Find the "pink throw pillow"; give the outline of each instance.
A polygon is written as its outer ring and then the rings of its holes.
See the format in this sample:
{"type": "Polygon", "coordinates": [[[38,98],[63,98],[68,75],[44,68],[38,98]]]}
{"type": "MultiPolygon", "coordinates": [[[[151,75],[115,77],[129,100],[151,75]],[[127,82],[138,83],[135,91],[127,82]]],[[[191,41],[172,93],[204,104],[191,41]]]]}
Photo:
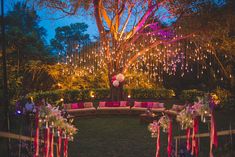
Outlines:
{"type": "Polygon", "coordinates": [[[105,107],[106,106],[106,102],[99,102],[99,107],[105,107]]]}
{"type": "Polygon", "coordinates": [[[153,106],[153,102],[148,102],[148,108],[152,108],[153,106]]]}
{"type": "Polygon", "coordinates": [[[164,103],[159,103],[158,106],[160,108],[164,108],[164,103]]]}
{"type": "Polygon", "coordinates": [[[106,102],[105,107],[113,107],[113,102],[106,102]]]}
{"type": "Polygon", "coordinates": [[[112,102],[113,104],[112,108],[113,107],[120,107],[120,103],[118,102],[112,102]]]}
{"type": "Polygon", "coordinates": [[[64,109],[71,109],[71,104],[64,104],[64,109]]]}
{"type": "Polygon", "coordinates": [[[91,102],[85,102],[84,104],[84,108],[92,108],[93,107],[93,103],[91,102]]]}
{"type": "Polygon", "coordinates": [[[84,104],[85,103],[81,102],[79,104],[78,102],[78,107],[79,109],[84,108],[84,104]]]}
{"type": "Polygon", "coordinates": [[[74,103],[72,104],[71,105],[71,109],[78,109],[78,103],[74,103]]]}
{"type": "Polygon", "coordinates": [[[141,102],[139,102],[135,101],[134,103],[134,107],[141,107],[141,102]]]}
{"type": "Polygon", "coordinates": [[[141,107],[146,108],[148,107],[148,102],[142,102],[141,105],[141,107]]]}
{"type": "Polygon", "coordinates": [[[126,107],[127,105],[127,101],[120,101],[120,107],[126,107]]]}
{"type": "Polygon", "coordinates": [[[159,102],[153,102],[153,108],[159,108],[159,102]]]}

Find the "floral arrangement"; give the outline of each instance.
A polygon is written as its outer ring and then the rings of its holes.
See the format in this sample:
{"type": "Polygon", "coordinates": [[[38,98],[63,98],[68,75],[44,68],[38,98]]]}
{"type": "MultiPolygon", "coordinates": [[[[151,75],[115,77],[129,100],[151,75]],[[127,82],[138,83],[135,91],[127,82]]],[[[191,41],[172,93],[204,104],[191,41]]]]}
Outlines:
{"type": "Polygon", "coordinates": [[[209,96],[210,100],[209,100],[211,105],[215,105],[214,106],[210,106],[214,108],[215,107],[219,105],[220,103],[219,97],[214,93],[211,93],[209,96]]]}
{"type": "Polygon", "coordinates": [[[158,123],[159,122],[160,127],[162,127],[163,131],[163,132],[167,132],[169,125],[170,121],[171,121],[169,117],[165,115],[164,115],[159,119],[158,123]]]}
{"type": "Polygon", "coordinates": [[[153,121],[153,123],[150,123],[148,127],[148,129],[151,133],[151,137],[153,138],[157,138],[157,136],[159,124],[157,121],[153,121]]]}
{"type": "Polygon", "coordinates": [[[184,130],[188,128],[192,128],[193,126],[194,111],[189,107],[187,107],[187,108],[183,110],[177,115],[176,120],[180,123],[182,131],[183,130],[184,130]]]}
{"type": "Polygon", "coordinates": [[[192,107],[193,111],[194,110],[197,115],[201,116],[201,120],[202,122],[206,122],[206,117],[208,117],[209,116],[211,111],[209,103],[209,95],[207,94],[203,97],[198,97],[198,101],[193,103],[195,104],[192,107]]]}
{"type": "Polygon", "coordinates": [[[120,84],[121,83],[125,80],[125,76],[122,74],[120,73],[112,77],[112,83],[114,87],[118,87],[120,84]]]}
{"type": "Polygon", "coordinates": [[[39,126],[42,127],[44,127],[43,126],[47,128],[48,127],[53,128],[57,130],[62,130],[64,135],[64,136],[68,136],[71,139],[73,139],[73,135],[77,133],[77,128],[76,128],[71,124],[63,117],[62,118],[61,111],[57,108],[50,105],[46,106],[40,106],[39,109],[39,126]]]}
{"type": "Polygon", "coordinates": [[[151,133],[151,136],[154,138],[156,138],[158,133],[158,128],[160,127],[164,130],[162,131],[166,133],[169,128],[169,124],[171,120],[170,119],[168,116],[164,115],[157,121],[153,121],[153,122],[149,124],[148,129],[151,133]]]}

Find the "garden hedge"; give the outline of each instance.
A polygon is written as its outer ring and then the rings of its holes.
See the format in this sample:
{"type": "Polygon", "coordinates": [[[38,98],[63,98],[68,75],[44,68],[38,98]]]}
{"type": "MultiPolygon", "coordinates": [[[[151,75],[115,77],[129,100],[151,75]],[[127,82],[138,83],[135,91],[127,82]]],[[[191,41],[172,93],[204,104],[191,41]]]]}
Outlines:
{"type": "Polygon", "coordinates": [[[197,97],[202,97],[205,93],[204,91],[200,91],[196,89],[190,89],[188,90],[183,90],[180,95],[180,99],[184,101],[192,102],[197,101],[197,97]]]}
{"type": "MultiPolygon", "coordinates": [[[[104,100],[109,98],[110,96],[110,89],[92,89],[76,90],[72,89],[74,90],[59,90],[40,92],[32,93],[28,94],[28,96],[33,98],[35,102],[36,102],[42,99],[42,98],[46,99],[46,101],[50,103],[54,103],[58,102],[61,98],[63,98],[65,103],[75,102],[80,101],[91,101],[93,99],[99,100],[104,100]],[[91,96],[91,92],[94,92],[95,97],[93,98],[91,96]]],[[[156,99],[167,99],[173,97],[175,93],[174,92],[173,90],[165,89],[146,89],[141,88],[137,89],[124,89],[125,98],[126,96],[130,94],[132,99],[149,99],[147,98],[156,99]]]]}
{"type": "Polygon", "coordinates": [[[173,90],[167,89],[161,88],[163,89],[147,89],[141,88],[138,88],[134,89],[127,89],[128,94],[132,95],[131,96],[131,98],[136,99],[150,99],[148,98],[155,99],[167,99],[171,98],[176,95],[175,94],[173,90]]]}

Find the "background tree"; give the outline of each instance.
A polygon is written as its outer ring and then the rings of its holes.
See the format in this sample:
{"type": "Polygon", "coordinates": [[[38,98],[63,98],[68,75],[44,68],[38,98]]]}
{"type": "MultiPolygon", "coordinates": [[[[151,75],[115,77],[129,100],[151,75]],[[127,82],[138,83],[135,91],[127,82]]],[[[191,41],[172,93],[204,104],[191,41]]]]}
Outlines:
{"type": "Polygon", "coordinates": [[[32,79],[33,75],[31,75],[27,70],[31,65],[31,69],[36,63],[41,63],[36,65],[43,68],[43,64],[50,62],[53,63],[53,56],[49,52],[48,48],[45,43],[44,39],[46,35],[45,29],[38,24],[40,19],[35,10],[28,7],[26,3],[16,2],[12,9],[13,10],[8,11],[6,15],[6,32],[8,64],[8,71],[10,90],[11,98],[14,96],[18,96],[27,92],[37,89],[35,88],[37,84],[43,84],[43,81],[39,83],[32,79]]]}
{"type": "Polygon", "coordinates": [[[87,30],[88,26],[84,23],[77,23],[73,24],[68,25],[70,26],[65,26],[56,28],[56,33],[55,38],[51,40],[51,42],[52,50],[59,55],[61,58],[58,59],[64,59],[64,62],[68,63],[70,59],[77,59],[78,55],[78,49],[79,49],[85,45],[86,43],[90,42],[90,40],[89,35],[85,33],[87,30]]]}

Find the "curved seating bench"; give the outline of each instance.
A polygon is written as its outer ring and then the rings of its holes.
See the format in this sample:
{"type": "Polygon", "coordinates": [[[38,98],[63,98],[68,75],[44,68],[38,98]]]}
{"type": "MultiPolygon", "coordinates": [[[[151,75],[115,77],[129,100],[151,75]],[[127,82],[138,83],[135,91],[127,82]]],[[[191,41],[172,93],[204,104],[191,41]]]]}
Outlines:
{"type": "Polygon", "coordinates": [[[106,101],[101,101],[100,103],[99,101],[99,106],[97,108],[97,114],[124,114],[130,114],[130,106],[128,106],[128,102],[126,101],[112,101],[104,102],[106,101]]]}
{"type": "Polygon", "coordinates": [[[131,109],[131,113],[134,114],[141,114],[146,112],[148,110],[146,109],[151,109],[151,111],[155,113],[160,112],[164,112],[165,110],[164,103],[156,102],[140,102],[136,101],[135,100],[134,105],[131,109]]]}
{"type": "Polygon", "coordinates": [[[130,107],[127,101],[103,101],[99,102],[99,106],[96,108],[94,107],[92,102],[82,102],[78,103],[64,104],[64,107],[67,112],[73,116],[79,116],[77,117],[84,116],[104,115],[126,114],[124,115],[139,115],[146,112],[149,108],[152,112],[156,113],[163,112],[170,115],[176,115],[186,107],[182,105],[173,105],[171,109],[166,109],[164,105],[164,103],[156,102],[141,102],[135,101],[133,107],[130,107]]]}
{"type": "Polygon", "coordinates": [[[80,102],[80,103],[64,104],[64,107],[66,111],[70,114],[74,116],[87,116],[96,114],[96,108],[94,107],[92,102],[80,102]]]}

